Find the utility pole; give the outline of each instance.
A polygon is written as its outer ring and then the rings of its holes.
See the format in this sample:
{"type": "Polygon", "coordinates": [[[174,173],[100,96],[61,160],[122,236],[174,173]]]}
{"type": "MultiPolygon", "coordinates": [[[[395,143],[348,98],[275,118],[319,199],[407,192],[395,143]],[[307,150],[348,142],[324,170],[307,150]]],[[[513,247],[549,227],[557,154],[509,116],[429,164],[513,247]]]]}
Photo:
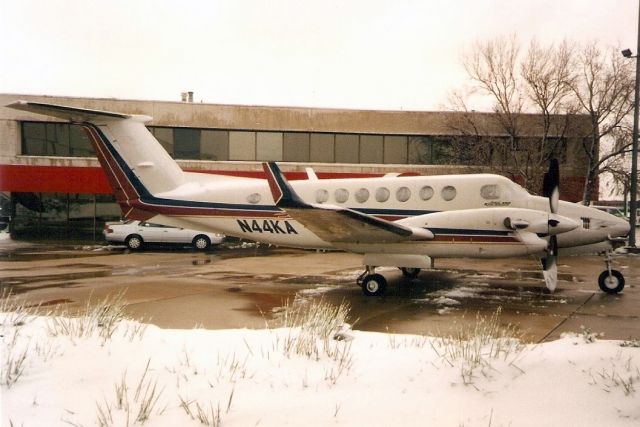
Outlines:
{"type": "Polygon", "coordinates": [[[629,247],[636,248],[637,193],[637,182],[638,178],[637,174],[638,140],[639,103],[640,81],[640,57],[637,52],[640,52],[640,1],[639,3],[639,9],[637,43],[636,54],[634,57],[628,48],[621,53],[626,57],[636,59],[635,79],[634,114],[632,142],[631,176],[630,191],[630,219],[629,247]]]}

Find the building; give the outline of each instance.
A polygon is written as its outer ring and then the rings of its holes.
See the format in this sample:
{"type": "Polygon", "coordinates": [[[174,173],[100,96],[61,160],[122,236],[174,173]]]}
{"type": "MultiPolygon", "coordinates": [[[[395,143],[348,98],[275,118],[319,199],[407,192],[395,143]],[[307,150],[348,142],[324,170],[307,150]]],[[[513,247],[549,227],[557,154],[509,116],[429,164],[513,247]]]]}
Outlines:
{"type": "MultiPolygon", "coordinates": [[[[3,107],[18,99],[153,116],[148,128],[185,170],[259,177],[262,172],[260,161],[271,160],[282,162],[282,168],[290,179],[304,178],[304,167],[313,167],[320,178],[378,175],[391,172],[437,174],[497,171],[517,180],[526,181],[512,163],[530,157],[524,147],[540,143],[540,116],[521,115],[522,131],[517,138],[518,144],[501,128],[495,114],[485,113],[380,111],[203,104],[188,102],[146,101],[0,94],[0,189],[3,193],[3,216],[8,209],[12,218],[12,232],[15,237],[92,238],[99,241],[104,221],[119,218],[120,212],[82,128],[47,117],[3,107]]],[[[573,201],[581,199],[586,157],[581,150],[582,135],[588,135],[588,118],[580,116],[554,118],[557,128],[546,138],[555,141],[554,154],[560,159],[563,180],[562,199],[573,201]]],[[[536,181],[542,171],[534,170],[536,181]]]]}

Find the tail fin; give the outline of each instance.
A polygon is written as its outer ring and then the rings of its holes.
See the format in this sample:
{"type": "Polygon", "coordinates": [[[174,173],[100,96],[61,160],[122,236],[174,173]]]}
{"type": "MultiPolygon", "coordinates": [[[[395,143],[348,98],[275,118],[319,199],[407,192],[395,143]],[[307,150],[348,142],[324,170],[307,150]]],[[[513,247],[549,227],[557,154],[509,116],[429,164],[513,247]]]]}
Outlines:
{"type": "Polygon", "coordinates": [[[51,104],[19,101],[6,106],[12,108],[61,118],[83,126],[93,146],[99,161],[126,216],[133,217],[126,209],[132,210],[135,201],[151,198],[155,194],[172,190],[184,183],[184,174],[181,169],[143,124],[152,119],[147,116],[122,114],[113,112],[85,109],[51,104]]]}

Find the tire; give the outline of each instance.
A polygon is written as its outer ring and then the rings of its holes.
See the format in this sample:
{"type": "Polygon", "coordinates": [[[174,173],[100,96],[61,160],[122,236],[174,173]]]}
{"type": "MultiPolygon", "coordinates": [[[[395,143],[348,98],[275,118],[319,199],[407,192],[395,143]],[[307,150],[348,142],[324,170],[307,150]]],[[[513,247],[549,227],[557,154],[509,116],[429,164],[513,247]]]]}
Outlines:
{"type": "Polygon", "coordinates": [[[413,268],[401,267],[400,270],[401,270],[404,277],[409,278],[416,278],[419,274],[421,270],[420,268],[413,268]]]}
{"type": "Polygon", "coordinates": [[[126,246],[131,250],[134,251],[142,250],[144,246],[144,242],[143,238],[139,235],[135,234],[128,236],[125,241],[126,246]]]}
{"type": "Polygon", "coordinates": [[[384,294],[386,289],[387,283],[386,279],[382,275],[378,274],[371,274],[364,278],[362,287],[363,293],[367,296],[379,296],[384,294]]]}
{"type": "Polygon", "coordinates": [[[211,242],[210,238],[205,235],[198,235],[193,238],[192,243],[193,248],[200,251],[205,251],[210,248],[211,244],[211,242]]]}
{"type": "Polygon", "coordinates": [[[606,293],[611,294],[616,294],[622,291],[625,285],[625,280],[623,276],[619,271],[615,270],[611,270],[611,275],[609,275],[609,271],[605,269],[600,275],[598,279],[598,283],[601,290],[606,293]]]}

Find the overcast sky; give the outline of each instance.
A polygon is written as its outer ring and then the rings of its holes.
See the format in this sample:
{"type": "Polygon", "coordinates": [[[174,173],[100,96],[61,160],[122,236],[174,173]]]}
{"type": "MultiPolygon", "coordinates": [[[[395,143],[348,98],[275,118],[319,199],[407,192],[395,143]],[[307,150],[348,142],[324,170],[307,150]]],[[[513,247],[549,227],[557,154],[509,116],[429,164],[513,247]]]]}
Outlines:
{"type": "Polygon", "coordinates": [[[578,41],[599,40],[602,44],[635,48],[639,0],[325,0],[320,1],[286,0],[171,1],[167,0],[0,0],[0,92],[164,100],[180,100],[180,91],[194,90],[196,102],[376,109],[435,110],[445,105],[449,92],[468,83],[460,60],[475,42],[502,35],[516,34],[525,45],[533,36],[543,42],[556,42],[565,38],[578,41]]]}

